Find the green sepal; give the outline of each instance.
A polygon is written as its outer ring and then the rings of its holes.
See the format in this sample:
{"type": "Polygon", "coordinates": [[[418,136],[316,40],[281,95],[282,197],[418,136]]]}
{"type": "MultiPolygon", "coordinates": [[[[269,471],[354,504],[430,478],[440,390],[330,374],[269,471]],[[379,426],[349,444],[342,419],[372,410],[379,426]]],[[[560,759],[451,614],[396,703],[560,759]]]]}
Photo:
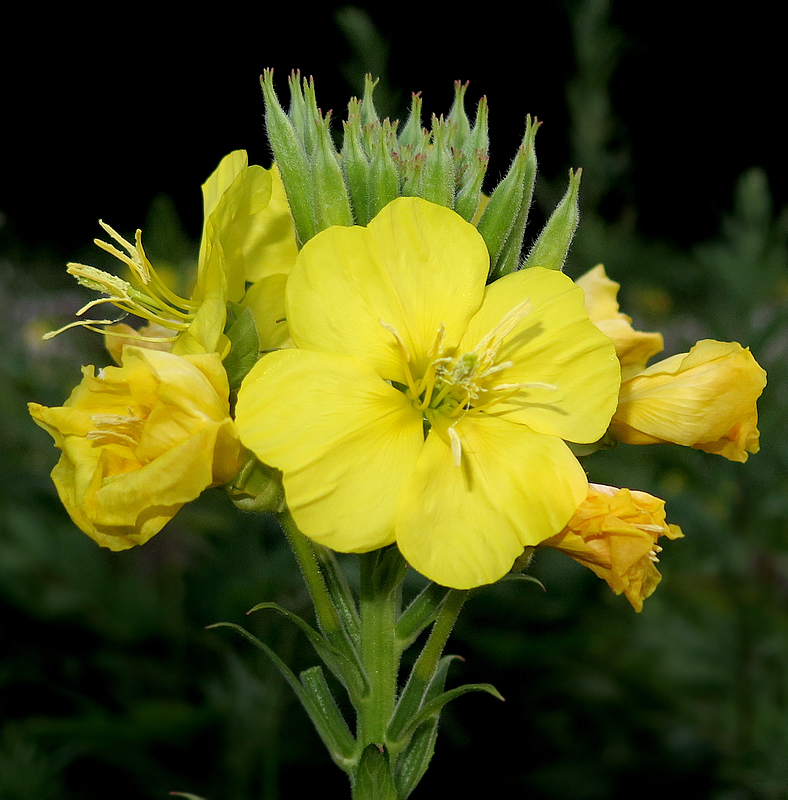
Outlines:
{"type": "Polygon", "coordinates": [[[234,303],[228,303],[225,327],[225,333],[230,341],[230,349],[223,361],[223,365],[227,374],[231,393],[237,391],[243,379],[258,360],[260,353],[260,345],[259,338],[253,315],[250,309],[234,303]]]}
{"type": "Polygon", "coordinates": [[[523,268],[536,266],[556,270],[562,270],[572,240],[579,221],[578,195],[582,170],[569,171],[569,186],[566,193],[541,232],[524,263],[523,268]]]}
{"type": "MultiPolygon", "coordinates": [[[[335,744],[335,750],[341,757],[347,769],[354,763],[356,752],[356,742],[346,722],[326,681],[322,668],[318,665],[302,671],[299,676],[304,691],[311,699],[315,713],[320,714],[322,727],[324,732],[335,744]]],[[[320,735],[325,740],[326,736],[320,735]]]]}
{"type": "Polygon", "coordinates": [[[352,800],[398,800],[397,792],[395,787],[388,755],[385,750],[374,744],[370,744],[363,751],[353,779],[352,788],[352,800]]]}
{"type": "Polygon", "coordinates": [[[301,245],[314,236],[317,231],[313,212],[314,206],[314,198],[311,186],[309,165],[306,152],[301,139],[279,103],[273,85],[272,70],[266,69],[263,74],[261,82],[265,103],[265,120],[267,136],[286,191],[288,202],[293,218],[298,241],[301,245]]]}
{"type": "Polygon", "coordinates": [[[259,461],[254,454],[246,450],[244,464],[228,485],[224,487],[234,504],[242,511],[260,513],[269,511],[279,513],[285,509],[285,495],[280,471],[259,461]]]}
{"type": "Polygon", "coordinates": [[[364,694],[367,688],[367,683],[360,665],[351,657],[332,644],[323,636],[300,617],[277,604],[272,602],[264,602],[254,606],[247,614],[266,609],[271,609],[276,611],[298,626],[307,637],[318,656],[347,690],[353,702],[364,694]]]}
{"type": "Polygon", "coordinates": [[[265,653],[271,660],[297,697],[307,713],[335,763],[344,771],[348,771],[352,766],[352,753],[350,759],[343,746],[344,742],[335,740],[333,730],[326,726],[323,710],[295,675],[274,650],[241,626],[233,623],[221,622],[207,626],[207,630],[224,627],[234,630],[265,653]]]}

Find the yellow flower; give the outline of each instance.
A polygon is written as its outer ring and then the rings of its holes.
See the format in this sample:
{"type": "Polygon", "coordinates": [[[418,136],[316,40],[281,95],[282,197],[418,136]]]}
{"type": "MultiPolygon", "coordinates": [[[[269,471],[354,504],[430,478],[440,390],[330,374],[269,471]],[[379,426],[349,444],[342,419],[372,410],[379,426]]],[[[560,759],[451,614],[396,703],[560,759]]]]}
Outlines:
{"type": "Polygon", "coordinates": [[[590,318],[603,333],[613,340],[621,366],[623,380],[642,371],[651,357],[662,351],[664,346],[662,334],[636,331],[631,326],[632,319],[619,311],[617,296],[620,285],[606,277],[604,266],[599,264],[575,281],[583,290],[585,298],[585,305],[590,318]]]}
{"type": "Polygon", "coordinates": [[[620,441],[633,444],[646,444],[671,442],[719,454],[731,460],[743,462],[759,449],[756,402],[766,384],[766,373],[756,362],[749,350],[736,343],[701,340],[687,353],[676,355],[650,366],[646,370],[622,383],[619,403],[610,427],[610,434],[620,441]]]}
{"type": "MultiPolygon", "coordinates": [[[[167,344],[177,354],[216,352],[226,356],[230,344],[224,333],[227,302],[243,302],[248,282],[260,282],[249,305],[256,320],[276,334],[274,341],[262,340],[263,349],[275,347],[287,338],[286,325],[273,323],[282,316],[284,280],[295,258],[295,237],[278,172],[248,165],[246,151],[235,151],[224,158],[203,186],[204,223],[200,246],[195,287],[189,300],[172,292],[146,256],[139,229],[132,244],[105,223],[100,223],[115,244],[96,240],[97,245],[127,265],[131,274],[130,282],[87,265],[72,263],[67,268],[82,284],[105,295],[83,307],[77,316],[98,305],[110,303],[126,313],[135,315],[164,330],[164,335],[136,334],[139,346],[167,344]]],[[[111,324],[113,320],[86,320],[76,322],[48,335],[53,336],[69,327],[80,325],[94,329],[99,325],[111,324]]],[[[127,330],[110,328],[107,335],[129,336],[127,330]]]]}
{"type": "Polygon", "coordinates": [[[642,611],[643,600],[653,593],[662,578],[655,565],[658,560],[657,555],[662,549],[657,543],[660,536],[676,539],[683,536],[679,527],[665,523],[664,501],[643,492],[600,485],[589,484],[587,499],[579,506],[563,532],[541,543],[566,553],[605,580],[617,595],[623,592],[637,612],[642,611]]]}
{"type": "Polygon", "coordinates": [[[93,366],[83,368],[84,377],[63,407],[50,408],[30,402],[29,409],[35,421],[52,435],[62,454],[51,475],[62,501],[76,525],[100,545],[119,551],[147,541],[173,517],[183,504],[196,498],[204,489],[229,482],[241,466],[241,446],[229,410],[227,377],[217,353],[184,356],[126,345],[122,367],[109,367],[94,374],[93,366]]]}
{"type": "Polygon", "coordinates": [[[289,278],[286,294],[287,318],[296,348],[265,355],[247,376],[239,392],[237,422],[243,443],[264,462],[282,471],[287,502],[297,525],[307,536],[340,552],[365,552],[396,542],[410,564],[436,582],[459,589],[493,582],[506,573],[526,545],[534,545],[562,529],[586,494],[586,475],[563,440],[591,443],[603,435],[616,404],[620,372],[612,343],[587,319],[580,290],[562,273],[536,268],[513,273],[485,287],[490,258],[479,232],[452,211],[418,198],[402,197],[387,205],[367,227],[332,227],[305,243],[289,278]]]}

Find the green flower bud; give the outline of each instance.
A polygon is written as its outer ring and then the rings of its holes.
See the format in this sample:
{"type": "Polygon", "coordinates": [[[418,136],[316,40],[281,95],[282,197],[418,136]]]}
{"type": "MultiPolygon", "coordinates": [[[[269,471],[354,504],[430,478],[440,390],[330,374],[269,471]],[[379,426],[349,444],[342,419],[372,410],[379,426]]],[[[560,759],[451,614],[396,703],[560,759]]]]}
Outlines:
{"type": "Polygon", "coordinates": [[[224,487],[234,504],[243,511],[252,512],[261,512],[270,511],[278,513],[283,511],[286,505],[281,479],[281,474],[278,470],[261,463],[251,452],[246,451],[244,464],[231,482],[224,487]]]}
{"type": "MultiPolygon", "coordinates": [[[[313,195],[310,184],[310,170],[306,152],[297,131],[279,103],[273,87],[272,70],[265,70],[261,81],[266,107],[265,119],[267,135],[284,184],[299,243],[302,244],[316,234],[317,228],[313,212],[314,206],[313,195]]],[[[294,106],[300,114],[301,103],[296,99],[294,106]]],[[[291,88],[298,82],[292,81],[291,88]]]]}
{"type": "Polygon", "coordinates": [[[532,248],[524,264],[524,268],[535,266],[558,270],[562,269],[579,220],[578,194],[582,170],[579,169],[575,172],[569,171],[569,186],[566,193],[546,224],[532,248]]]}

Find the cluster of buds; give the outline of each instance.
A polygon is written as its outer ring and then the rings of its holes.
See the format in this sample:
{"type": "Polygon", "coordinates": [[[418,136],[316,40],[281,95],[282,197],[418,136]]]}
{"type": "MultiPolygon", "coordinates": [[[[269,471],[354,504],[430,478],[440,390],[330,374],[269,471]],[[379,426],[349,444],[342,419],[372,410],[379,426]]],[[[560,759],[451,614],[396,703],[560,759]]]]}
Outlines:
{"type": "Polygon", "coordinates": [[[482,190],[489,160],[488,109],[485,97],[480,99],[472,125],[464,107],[467,83],[456,82],[453,103],[447,115],[432,115],[430,129],[422,127],[422,98],[414,93],[406,124],[379,118],[372,99],[376,82],[367,76],[362,99],[350,98],[341,147],[338,151],[330,134],[331,112],[323,114],[317,104],[313,79],[302,79],[297,71],[289,77],[290,105],[286,113],[275,94],[271,69],[262,78],[268,138],[285,187],[300,246],[329,226],[367,225],[390,201],[401,196],[415,196],[449,208],[477,227],[490,252],[490,280],[526,266],[561,268],[578,221],[577,197],[581,171],[570,173],[569,189],[528,254],[522,253],[524,236],[537,170],[535,138],[540,122],[527,116],[524,136],[508,171],[488,197],[482,190]]]}

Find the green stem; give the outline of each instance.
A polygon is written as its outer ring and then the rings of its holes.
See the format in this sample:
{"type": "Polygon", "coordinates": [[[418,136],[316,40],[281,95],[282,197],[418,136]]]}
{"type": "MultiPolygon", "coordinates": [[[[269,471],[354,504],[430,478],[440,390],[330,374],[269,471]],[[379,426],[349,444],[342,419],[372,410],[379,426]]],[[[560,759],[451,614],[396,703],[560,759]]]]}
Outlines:
{"type": "Polygon", "coordinates": [[[369,684],[369,690],[358,709],[358,741],[361,748],[371,744],[384,747],[386,741],[386,733],[396,702],[397,677],[401,652],[395,637],[395,626],[399,610],[399,580],[393,585],[386,577],[380,551],[359,555],[360,585],[359,595],[361,632],[360,655],[369,684]]]}
{"type": "Polygon", "coordinates": [[[277,515],[279,521],[298,563],[306,584],[314,607],[319,628],[332,643],[336,643],[336,639],[345,639],[338,613],[321,571],[312,543],[299,531],[289,512],[285,511],[277,515]]]}

